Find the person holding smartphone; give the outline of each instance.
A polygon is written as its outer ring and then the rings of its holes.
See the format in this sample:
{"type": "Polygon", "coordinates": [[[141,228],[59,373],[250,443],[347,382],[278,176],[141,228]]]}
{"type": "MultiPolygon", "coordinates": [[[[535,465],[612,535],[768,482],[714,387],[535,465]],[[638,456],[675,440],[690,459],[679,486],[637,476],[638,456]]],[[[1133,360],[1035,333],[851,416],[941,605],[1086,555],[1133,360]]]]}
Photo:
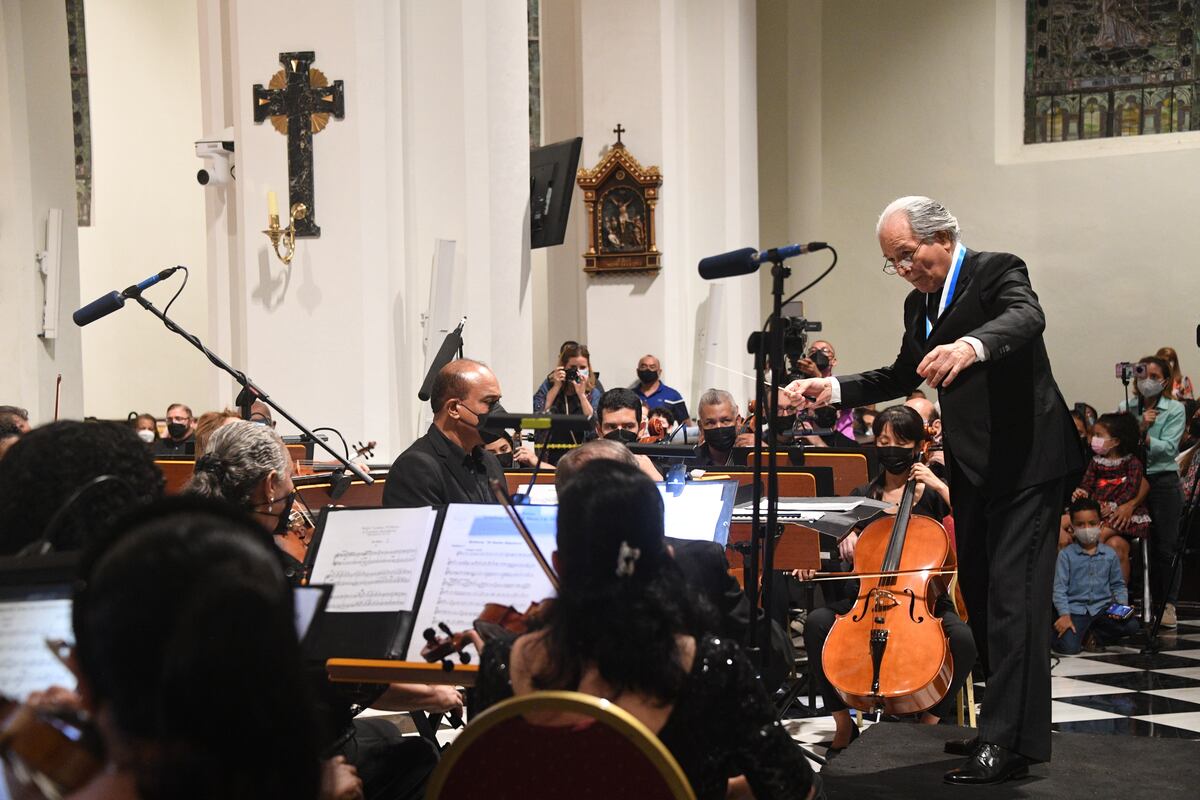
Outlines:
{"type": "Polygon", "coordinates": [[[1080,497],[1072,503],[1069,510],[1074,541],[1058,553],[1053,592],[1053,600],[1057,616],[1054,625],[1053,650],[1063,654],[1077,654],[1085,647],[1091,651],[1098,651],[1126,636],[1137,633],[1139,626],[1128,604],[1128,594],[1117,555],[1109,546],[1100,542],[1101,520],[1099,502],[1087,497],[1080,497]]]}

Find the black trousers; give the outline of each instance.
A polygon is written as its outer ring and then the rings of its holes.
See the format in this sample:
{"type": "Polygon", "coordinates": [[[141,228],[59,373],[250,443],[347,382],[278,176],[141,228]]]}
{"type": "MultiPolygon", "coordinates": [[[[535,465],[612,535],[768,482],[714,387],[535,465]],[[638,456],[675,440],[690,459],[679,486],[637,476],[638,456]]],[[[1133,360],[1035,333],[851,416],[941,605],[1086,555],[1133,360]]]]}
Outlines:
{"type": "Polygon", "coordinates": [[[1151,589],[1154,602],[1177,603],[1182,571],[1177,571],[1171,582],[1170,567],[1178,541],[1180,520],[1184,501],[1179,477],[1177,473],[1170,471],[1147,476],[1150,487],[1147,502],[1152,521],[1152,532],[1150,538],[1151,560],[1151,589]]]}
{"type": "MultiPolygon", "coordinates": [[[[948,640],[953,662],[953,677],[946,696],[928,712],[940,718],[948,718],[953,712],[957,694],[969,677],[977,655],[976,648],[971,630],[953,610],[953,604],[944,596],[937,601],[936,614],[941,620],[948,640]]],[[[856,598],[847,598],[834,601],[827,605],[812,611],[805,622],[804,635],[811,673],[823,698],[825,711],[832,712],[847,709],[846,704],[825,678],[821,657],[823,646],[838,615],[848,614],[854,604],[856,598]]]]}
{"type": "Polygon", "coordinates": [[[418,736],[402,736],[397,727],[388,720],[375,718],[357,719],[353,719],[354,735],[341,747],[341,754],[356,768],[364,784],[364,794],[367,800],[418,800],[424,796],[425,785],[439,759],[439,754],[433,744],[418,736]]]}
{"type": "Polygon", "coordinates": [[[951,489],[959,563],[959,578],[976,642],[988,675],[979,721],[979,738],[1038,761],[1049,761],[1051,753],[1050,643],[1045,630],[1050,621],[1058,526],[1064,498],[1062,478],[1008,493],[989,493],[985,487],[975,487],[961,471],[952,466],[951,489]]]}

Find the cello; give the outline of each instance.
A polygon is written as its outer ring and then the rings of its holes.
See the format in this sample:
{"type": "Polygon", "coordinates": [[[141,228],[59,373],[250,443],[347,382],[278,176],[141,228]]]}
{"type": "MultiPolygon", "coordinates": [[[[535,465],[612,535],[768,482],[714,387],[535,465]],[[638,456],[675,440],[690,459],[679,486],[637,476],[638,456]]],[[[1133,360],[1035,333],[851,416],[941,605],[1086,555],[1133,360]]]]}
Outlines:
{"type": "Polygon", "coordinates": [[[912,714],[930,709],[946,695],[953,675],[953,660],[941,620],[934,615],[934,604],[947,589],[956,566],[955,553],[945,528],[935,520],[912,513],[918,480],[909,478],[894,520],[878,519],[864,529],[856,545],[854,571],[861,583],[852,611],[837,618],[825,643],[821,659],[828,682],[849,706],[865,711],[881,711],[897,715],[912,714]]]}

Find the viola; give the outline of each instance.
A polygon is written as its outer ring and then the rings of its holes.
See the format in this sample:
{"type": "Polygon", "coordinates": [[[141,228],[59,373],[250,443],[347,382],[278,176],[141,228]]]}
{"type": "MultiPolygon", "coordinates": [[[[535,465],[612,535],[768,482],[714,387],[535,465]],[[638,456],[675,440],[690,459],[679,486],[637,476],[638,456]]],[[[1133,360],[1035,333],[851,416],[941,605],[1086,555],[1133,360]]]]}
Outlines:
{"type": "Polygon", "coordinates": [[[13,773],[26,780],[46,797],[64,796],[83,787],[102,770],[104,763],[103,747],[98,733],[83,715],[71,709],[37,708],[0,696],[0,754],[6,762],[20,766],[13,773]]]}
{"type": "Polygon", "coordinates": [[[957,563],[946,529],[936,520],[911,513],[918,481],[908,480],[894,521],[883,517],[871,523],[860,534],[855,551],[853,574],[859,577],[859,592],[853,609],[836,619],[821,654],[827,680],[848,705],[864,711],[882,710],[895,715],[918,713],[936,705],[947,693],[953,673],[952,658],[942,624],[932,611],[939,597],[946,592],[957,563]]]}

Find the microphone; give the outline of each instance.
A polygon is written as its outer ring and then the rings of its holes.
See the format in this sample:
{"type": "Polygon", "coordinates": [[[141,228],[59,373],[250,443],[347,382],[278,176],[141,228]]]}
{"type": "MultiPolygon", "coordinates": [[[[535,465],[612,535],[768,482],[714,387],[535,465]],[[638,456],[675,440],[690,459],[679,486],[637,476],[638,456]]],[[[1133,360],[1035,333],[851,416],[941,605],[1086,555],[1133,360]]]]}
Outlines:
{"type": "Polygon", "coordinates": [[[418,399],[424,402],[429,401],[432,393],[432,386],[437,375],[444,366],[454,359],[457,353],[463,346],[463,340],[461,335],[467,318],[464,316],[456,328],[446,336],[430,364],[429,369],[418,392],[418,399]]]}
{"type": "Polygon", "coordinates": [[[705,258],[699,262],[699,272],[702,278],[710,280],[752,273],[756,271],[762,263],[785,259],[828,248],[828,244],[824,242],[810,242],[787,245],[759,252],[749,247],[705,258]]]}
{"type": "Polygon", "coordinates": [[[93,301],[74,312],[72,318],[77,326],[82,327],[92,323],[118,310],[124,306],[126,298],[136,296],[146,289],[167,278],[181,267],[176,266],[161,271],[128,288],[123,292],[113,291],[93,301]]]}

